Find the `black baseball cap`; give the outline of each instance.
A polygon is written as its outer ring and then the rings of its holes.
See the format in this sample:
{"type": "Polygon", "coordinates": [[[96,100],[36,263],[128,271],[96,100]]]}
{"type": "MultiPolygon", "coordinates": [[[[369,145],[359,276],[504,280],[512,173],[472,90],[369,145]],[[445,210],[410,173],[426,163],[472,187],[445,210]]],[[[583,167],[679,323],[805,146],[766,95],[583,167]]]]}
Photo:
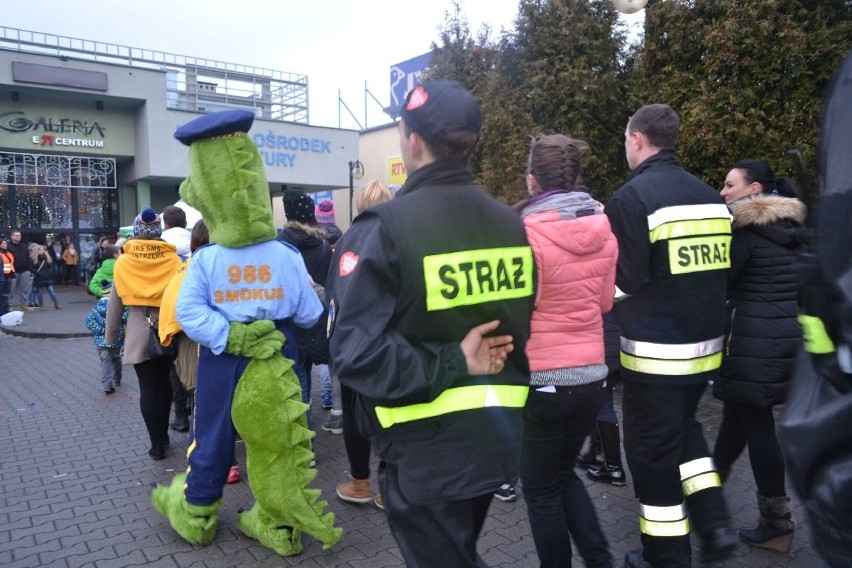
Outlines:
{"type": "Polygon", "coordinates": [[[418,134],[428,143],[441,143],[445,134],[452,132],[470,132],[478,136],[481,128],[481,115],[478,103],[472,94],[459,83],[452,81],[429,80],[415,87],[408,95],[400,111],[400,115],[410,129],[418,134]]]}

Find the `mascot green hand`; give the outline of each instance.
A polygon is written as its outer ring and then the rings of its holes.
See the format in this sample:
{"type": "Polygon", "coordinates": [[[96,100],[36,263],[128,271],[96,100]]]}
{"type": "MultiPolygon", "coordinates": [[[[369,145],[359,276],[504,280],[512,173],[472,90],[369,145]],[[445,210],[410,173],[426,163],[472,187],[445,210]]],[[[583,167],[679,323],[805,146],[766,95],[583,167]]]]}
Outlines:
{"type": "Polygon", "coordinates": [[[158,486],[151,497],[153,506],[187,542],[198,546],[211,542],[215,535],[225,482],[233,457],[234,427],[244,439],[249,483],[256,501],[252,508],[236,517],[240,531],[283,556],[301,553],[303,533],[313,536],[329,549],[343,537],[318,490],[308,487],[318,474],[310,466],[313,456],[311,441],[315,434],[307,428],[306,410],[292,360],[282,353],[282,348],[294,358],[296,345],[288,346],[283,331],[292,322],[308,328],[323,311],[298,251],[277,240],[263,164],[256,146],[247,135],[255,116],[249,111],[226,111],[204,115],[179,128],[174,137],[190,146],[190,174],[180,188],[181,199],[200,211],[209,231],[211,244],[196,250],[183,279],[177,305],[177,318],[185,333],[200,345],[193,435],[188,453],[188,471],[175,476],[169,486],[158,486]],[[217,302],[210,291],[232,294],[237,301],[217,302]]]}

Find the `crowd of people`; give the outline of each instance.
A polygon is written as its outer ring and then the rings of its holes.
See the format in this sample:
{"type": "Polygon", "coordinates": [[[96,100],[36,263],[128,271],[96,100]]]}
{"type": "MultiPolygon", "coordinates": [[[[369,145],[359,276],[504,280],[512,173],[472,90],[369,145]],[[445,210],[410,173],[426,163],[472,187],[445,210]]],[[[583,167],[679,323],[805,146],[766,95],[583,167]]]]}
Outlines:
{"type": "MultiPolygon", "coordinates": [[[[529,196],[513,207],[502,205],[473,183],[469,160],[480,135],[481,117],[476,99],[456,82],[428,81],[412,89],[401,109],[398,138],[408,178],[395,196],[377,180],[360,189],[353,225],[341,236],[330,200],[317,204],[302,190],[283,194],[286,225],[234,240],[234,221],[217,213],[189,227],[180,208],[143,209],[133,222],[133,236],[120,246],[102,240],[88,287],[99,299],[86,320],[99,354],[104,394],[112,394],[122,381],[120,358],[135,368],[152,460],[164,459],[169,448],[170,408],[176,407],[172,429],[190,432],[191,448],[180,514],[157,489],[154,505],[190,543],[210,542],[210,529],[186,528],[178,518],[214,520],[224,483],[239,481],[230,408],[238,402],[242,371],[280,351],[290,360],[308,435],[302,444],[312,459],[309,440],[319,428],[310,413],[312,367],[320,366],[322,407],[329,411],[321,429],[342,435],[350,466],[347,481],[336,487],[340,500],[382,508],[407,566],[484,566],[475,548],[493,496],[511,501],[519,479],[541,567],[571,567],[572,543],[588,567],[615,565],[592,501],[575,468],[583,464],[590,480],[624,486],[628,480],[621,459],[621,435],[636,497],[642,547],[625,555],[627,568],[692,566],[691,531],[697,532],[704,562],[726,560],[737,546],[721,487],[746,446],[756,486],[757,527],[739,530],[739,539],[750,545],[787,553],[795,530],[772,408],[784,402],[794,360],[801,347],[795,265],[807,245],[803,229],[807,212],[792,183],[759,159],[734,163],[719,191],[683,169],[674,153],[681,125],[675,110],[664,104],[644,105],[631,116],[625,129],[625,154],[632,174],[604,205],[593,198],[582,180],[587,143],[563,133],[532,137],[525,176],[529,196]],[[711,451],[696,413],[707,386],[723,403],[723,420],[711,451]],[[151,325],[158,329],[163,345],[177,344],[176,359],[151,356],[151,325]],[[378,492],[371,487],[371,454],[378,456],[378,492]],[[623,388],[620,425],[614,402],[613,387],[623,388]],[[272,320],[265,332],[252,325],[272,320]]],[[[61,310],[55,291],[57,252],[56,242],[19,257],[20,231],[0,240],[6,290],[0,300],[40,307],[45,292],[61,310]]],[[[242,530],[284,555],[300,551],[289,531],[287,545],[238,521],[242,530]]],[[[79,261],[71,245],[60,253],[65,269],[79,261]]],[[[326,546],[340,538],[315,527],[326,546]]],[[[201,201],[197,186],[189,185],[186,195],[201,201]]]]}

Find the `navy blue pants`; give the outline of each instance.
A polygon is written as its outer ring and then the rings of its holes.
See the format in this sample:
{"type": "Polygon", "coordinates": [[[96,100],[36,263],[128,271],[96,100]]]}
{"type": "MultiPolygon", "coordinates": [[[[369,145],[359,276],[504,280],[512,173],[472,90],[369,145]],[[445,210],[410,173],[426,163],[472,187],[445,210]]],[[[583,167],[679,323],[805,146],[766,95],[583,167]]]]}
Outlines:
{"type": "Polygon", "coordinates": [[[231,405],[236,386],[250,360],[244,357],[224,354],[217,356],[204,346],[199,348],[199,357],[195,398],[196,402],[188,460],[189,464],[185,494],[188,503],[199,505],[208,505],[219,499],[222,495],[229,470],[234,461],[235,430],[231,417],[231,405]]]}

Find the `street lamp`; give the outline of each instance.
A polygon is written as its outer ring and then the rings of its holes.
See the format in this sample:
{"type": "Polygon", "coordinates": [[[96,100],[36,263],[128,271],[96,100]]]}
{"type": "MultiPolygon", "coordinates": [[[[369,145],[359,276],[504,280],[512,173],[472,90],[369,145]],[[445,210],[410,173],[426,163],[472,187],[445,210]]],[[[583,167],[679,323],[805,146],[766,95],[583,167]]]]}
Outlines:
{"type": "Polygon", "coordinates": [[[363,178],[364,174],[364,167],[360,160],[349,161],[349,186],[350,208],[349,215],[350,227],[354,216],[354,209],[353,205],[354,201],[354,180],[359,180],[363,178]]]}

